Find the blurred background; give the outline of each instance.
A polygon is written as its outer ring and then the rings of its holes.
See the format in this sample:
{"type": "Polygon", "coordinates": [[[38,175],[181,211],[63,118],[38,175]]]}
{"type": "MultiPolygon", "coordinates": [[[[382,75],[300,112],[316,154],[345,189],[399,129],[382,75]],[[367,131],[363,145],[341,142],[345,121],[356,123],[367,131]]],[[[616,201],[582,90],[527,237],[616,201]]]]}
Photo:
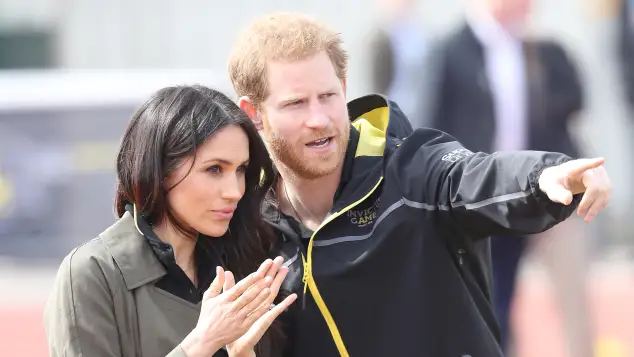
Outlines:
{"type": "MultiPolygon", "coordinates": [[[[113,222],[114,161],[120,137],[134,109],[154,91],[167,85],[201,83],[233,95],[226,73],[226,59],[239,30],[259,15],[278,10],[300,11],[327,22],[342,33],[351,56],[347,93],[352,98],[371,91],[389,94],[406,112],[423,113],[442,101],[434,90],[440,70],[433,54],[463,32],[469,0],[381,0],[373,2],[360,0],[299,2],[287,0],[245,0],[235,3],[213,0],[0,0],[0,356],[47,357],[42,321],[42,307],[61,259],[75,246],[94,237],[113,222]]],[[[634,220],[631,216],[634,203],[634,85],[628,71],[634,61],[634,37],[627,0],[534,0],[528,26],[528,36],[557,42],[575,68],[586,100],[563,129],[583,156],[603,156],[614,185],[612,201],[606,212],[593,224],[573,224],[539,237],[529,238],[522,255],[509,314],[509,355],[522,357],[563,356],[634,357],[634,220]]],[[[428,116],[421,117],[419,125],[444,126],[428,116]]],[[[554,92],[566,94],[565,87],[554,92]]]]}

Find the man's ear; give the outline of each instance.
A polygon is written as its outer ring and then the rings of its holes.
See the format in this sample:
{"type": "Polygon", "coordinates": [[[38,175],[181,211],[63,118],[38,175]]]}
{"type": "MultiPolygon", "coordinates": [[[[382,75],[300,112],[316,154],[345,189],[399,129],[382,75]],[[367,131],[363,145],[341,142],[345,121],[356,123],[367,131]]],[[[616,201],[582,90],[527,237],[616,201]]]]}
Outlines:
{"type": "Polygon", "coordinates": [[[248,96],[243,96],[239,98],[238,103],[239,107],[244,111],[254,124],[259,132],[263,127],[262,121],[257,112],[257,110],[248,96]]]}

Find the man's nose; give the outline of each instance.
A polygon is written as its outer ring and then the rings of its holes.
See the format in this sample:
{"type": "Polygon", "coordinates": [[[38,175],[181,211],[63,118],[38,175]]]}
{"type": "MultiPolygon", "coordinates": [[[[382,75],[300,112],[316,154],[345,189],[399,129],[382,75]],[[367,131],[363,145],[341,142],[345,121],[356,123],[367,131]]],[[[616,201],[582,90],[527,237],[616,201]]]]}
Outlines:
{"type": "Polygon", "coordinates": [[[310,107],[310,114],[309,118],[306,123],[306,126],[312,129],[322,129],[328,126],[329,118],[320,102],[316,101],[318,102],[313,104],[310,107]]]}

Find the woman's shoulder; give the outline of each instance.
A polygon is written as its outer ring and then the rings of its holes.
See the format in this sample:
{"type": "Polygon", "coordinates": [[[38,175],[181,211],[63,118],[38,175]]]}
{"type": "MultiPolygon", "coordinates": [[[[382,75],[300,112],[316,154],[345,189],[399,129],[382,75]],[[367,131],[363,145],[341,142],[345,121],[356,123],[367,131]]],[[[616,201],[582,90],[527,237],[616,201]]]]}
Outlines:
{"type": "Polygon", "coordinates": [[[81,282],[86,282],[89,280],[109,280],[118,279],[121,275],[115,258],[112,251],[116,249],[119,241],[124,243],[135,235],[133,221],[129,222],[124,216],[93,239],[85,242],[71,250],[64,258],[58,271],[58,279],[72,279],[74,283],[81,282]]]}
{"type": "Polygon", "coordinates": [[[56,279],[58,283],[72,285],[84,285],[93,282],[104,282],[115,276],[116,270],[116,265],[107,251],[100,236],[86,242],[71,250],[63,259],[58,270],[56,279]]]}

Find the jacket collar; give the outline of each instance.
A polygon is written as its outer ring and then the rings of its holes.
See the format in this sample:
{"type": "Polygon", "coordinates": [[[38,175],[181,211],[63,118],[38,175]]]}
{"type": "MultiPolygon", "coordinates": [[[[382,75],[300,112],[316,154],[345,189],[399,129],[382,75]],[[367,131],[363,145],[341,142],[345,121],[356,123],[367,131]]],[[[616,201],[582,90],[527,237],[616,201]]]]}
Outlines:
{"type": "Polygon", "coordinates": [[[129,212],[125,212],[123,216],[113,225],[100,235],[105,247],[119,268],[121,272],[128,290],[131,290],[160,278],[166,274],[166,270],[155,255],[146,238],[136,226],[134,218],[129,212]]]}
{"type": "MultiPolygon", "coordinates": [[[[346,152],[340,185],[335,195],[333,210],[339,210],[347,205],[360,199],[376,184],[382,174],[382,163],[386,149],[392,149],[405,137],[412,133],[413,129],[409,121],[402,112],[396,103],[388,100],[385,96],[373,93],[348,102],[348,108],[351,125],[351,132],[346,152]]],[[[267,196],[263,209],[264,218],[270,223],[278,223],[281,218],[274,189],[272,189],[267,196]]]]}
{"type": "Polygon", "coordinates": [[[363,145],[358,145],[355,152],[355,157],[366,156],[384,156],[384,149],[392,147],[391,139],[401,140],[413,132],[413,128],[409,120],[396,103],[390,100],[386,96],[379,94],[371,94],[354,99],[348,103],[348,108],[350,120],[352,124],[360,132],[360,143],[363,145]]]}

